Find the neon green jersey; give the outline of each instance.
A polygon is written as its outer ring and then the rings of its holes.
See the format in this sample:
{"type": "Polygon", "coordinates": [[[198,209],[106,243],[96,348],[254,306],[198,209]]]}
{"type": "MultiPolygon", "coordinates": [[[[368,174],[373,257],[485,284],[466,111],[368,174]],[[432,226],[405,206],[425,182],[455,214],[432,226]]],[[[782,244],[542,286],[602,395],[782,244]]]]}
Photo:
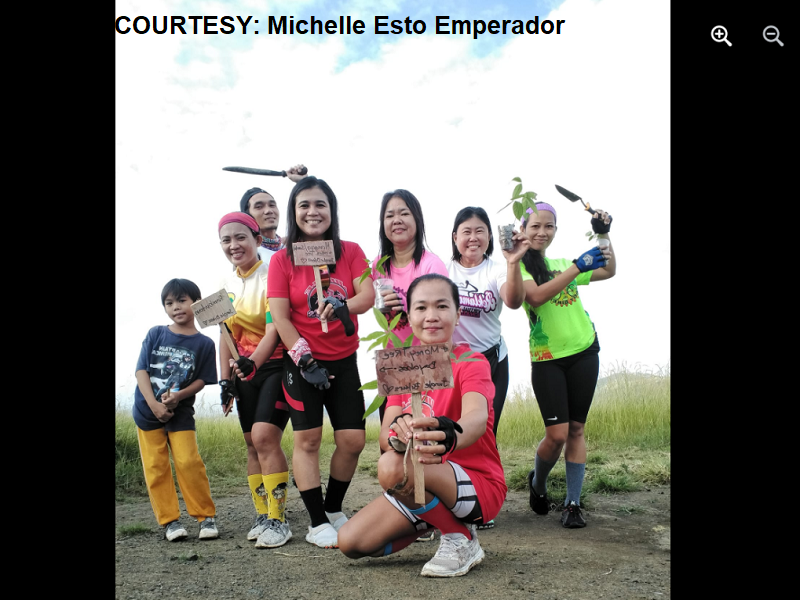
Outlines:
{"type": "MultiPolygon", "coordinates": [[[[529,320],[530,328],[529,343],[532,362],[552,360],[576,354],[586,349],[595,341],[595,328],[588,314],[584,309],[578,294],[577,285],[589,285],[591,277],[591,271],[580,274],[561,291],[543,305],[533,308],[526,302],[522,302],[529,320]]],[[[544,259],[550,276],[555,277],[571,266],[572,262],[567,259],[544,259]]],[[[534,279],[520,262],[522,281],[534,279]]]]}

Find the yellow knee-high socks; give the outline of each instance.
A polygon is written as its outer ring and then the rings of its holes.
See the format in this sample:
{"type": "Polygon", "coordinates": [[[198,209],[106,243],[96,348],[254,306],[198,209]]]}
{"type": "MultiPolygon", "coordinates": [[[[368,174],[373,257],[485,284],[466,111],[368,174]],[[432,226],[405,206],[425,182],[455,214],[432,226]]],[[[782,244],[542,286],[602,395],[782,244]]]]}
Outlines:
{"type": "Polygon", "coordinates": [[[255,508],[258,514],[268,514],[268,500],[262,474],[254,474],[248,476],[248,483],[255,508]]]}
{"type": "Polygon", "coordinates": [[[289,476],[288,471],[263,476],[263,483],[267,492],[268,504],[268,512],[269,518],[273,518],[283,522],[285,519],[285,511],[286,499],[288,492],[288,486],[289,476]]]}

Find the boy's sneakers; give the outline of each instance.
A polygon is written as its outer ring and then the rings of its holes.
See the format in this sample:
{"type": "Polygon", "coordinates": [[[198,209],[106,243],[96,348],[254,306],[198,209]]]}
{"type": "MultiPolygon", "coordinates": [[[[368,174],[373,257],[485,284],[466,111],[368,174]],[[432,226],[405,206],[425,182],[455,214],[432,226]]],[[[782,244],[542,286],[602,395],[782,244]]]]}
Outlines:
{"type": "Polygon", "coordinates": [[[431,527],[429,533],[426,533],[418,537],[414,542],[427,542],[435,540],[435,533],[436,529],[431,527]]]}
{"type": "Polygon", "coordinates": [[[316,527],[308,526],[309,532],[306,536],[306,541],[321,548],[338,548],[338,533],[331,523],[324,523],[316,527]]]}
{"type": "Polygon", "coordinates": [[[527,476],[529,491],[530,492],[529,503],[532,510],[536,513],[542,515],[546,515],[550,509],[550,504],[546,492],[542,496],[536,493],[533,488],[532,482],[535,474],[535,470],[531,470],[527,476]]]}
{"type": "Polygon", "coordinates": [[[568,506],[564,507],[561,518],[562,525],[566,528],[581,528],[586,526],[586,522],[581,512],[580,506],[573,501],[568,506]]]}
{"type": "Polygon", "coordinates": [[[473,537],[470,541],[461,533],[442,534],[439,548],[434,557],[422,568],[421,575],[431,577],[452,577],[464,575],[472,568],[481,562],[484,556],[484,552],[480,546],[477,537],[477,529],[474,524],[466,525],[473,537]]]}
{"type": "Polygon", "coordinates": [[[495,523],[493,519],[489,521],[484,523],[482,523],[477,525],[477,529],[480,530],[490,529],[495,527],[495,523]]]}
{"type": "Polygon", "coordinates": [[[186,530],[180,523],[177,519],[175,521],[168,523],[165,528],[165,536],[168,541],[176,541],[188,537],[188,534],[186,530]]]}
{"type": "Polygon", "coordinates": [[[248,541],[253,541],[257,540],[260,535],[264,532],[268,525],[269,518],[267,514],[258,514],[257,518],[254,525],[248,533],[247,538],[248,541]]]}
{"type": "Polygon", "coordinates": [[[343,512],[339,512],[329,513],[326,510],[326,515],[329,521],[332,525],[334,529],[338,532],[341,527],[348,521],[348,519],[343,512]]]}
{"type": "Polygon", "coordinates": [[[215,539],[219,537],[219,532],[216,526],[214,517],[208,517],[200,522],[199,539],[215,539]]]}
{"type": "Polygon", "coordinates": [[[290,528],[288,522],[282,522],[277,519],[269,519],[266,527],[263,532],[259,535],[255,544],[255,548],[272,548],[282,546],[292,538],[292,533],[290,528]]]}

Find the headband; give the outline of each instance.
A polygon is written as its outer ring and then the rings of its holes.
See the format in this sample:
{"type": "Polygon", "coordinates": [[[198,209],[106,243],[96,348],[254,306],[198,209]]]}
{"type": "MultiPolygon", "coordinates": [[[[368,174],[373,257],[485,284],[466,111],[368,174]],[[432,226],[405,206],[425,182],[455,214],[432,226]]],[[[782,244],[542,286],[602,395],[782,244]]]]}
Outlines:
{"type": "Polygon", "coordinates": [[[243,212],[248,213],[249,203],[250,198],[254,195],[260,193],[265,193],[271,195],[263,189],[255,187],[246,191],[242,197],[240,204],[240,210],[243,212]]]}
{"type": "Polygon", "coordinates": [[[244,225],[250,229],[255,235],[260,235],[259,227],[255,219],[247,213],[241,212],[234,212],[227,214],[220,219],[218,226],[218,233],[225,224],[232,223],[239,223],[244,225]]]}
{"type": "MultiPolygon", "coordinates": [[[[556,211],[550,204],[543,202],[537,202],[536,205],[537,210],[545,210],[551,212],[554,216],[554,222],[557,221],[557,216],[556,211]]],[[[533,209],[529,208],[525,211],[529,214],[533,214],[533,209]]]]}

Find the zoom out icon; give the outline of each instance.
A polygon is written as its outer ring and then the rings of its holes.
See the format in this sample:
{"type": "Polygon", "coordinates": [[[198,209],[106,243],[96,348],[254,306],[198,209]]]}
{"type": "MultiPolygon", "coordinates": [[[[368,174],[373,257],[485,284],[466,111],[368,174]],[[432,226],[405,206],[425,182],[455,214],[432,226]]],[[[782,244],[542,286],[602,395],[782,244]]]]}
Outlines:
{"type": "Polygon", "coordinates": [[[766,41],[771,42],[777,42],[782,48],[784,45],[779,38],[779,31],[777,27],[772,25],[768,25],[763,31],[763,37],[766,41]]]}

